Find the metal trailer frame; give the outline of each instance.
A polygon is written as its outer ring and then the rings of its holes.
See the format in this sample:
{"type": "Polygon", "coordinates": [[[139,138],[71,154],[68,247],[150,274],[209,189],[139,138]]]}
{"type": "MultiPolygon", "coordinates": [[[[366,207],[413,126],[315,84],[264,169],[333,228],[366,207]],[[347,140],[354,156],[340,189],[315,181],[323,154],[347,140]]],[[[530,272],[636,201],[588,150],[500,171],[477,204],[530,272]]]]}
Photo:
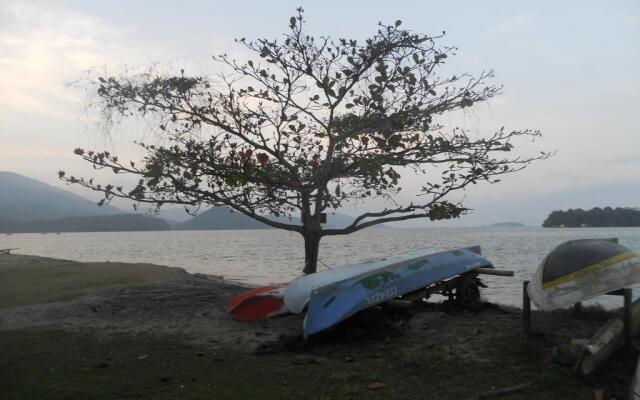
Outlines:
{"type": "Polygon", "coordinates": [[[473,270],[446,280],[440,281],[418,291],[402,296],[404,298],[412,298],[417,300],[430,298],[433,294],[440,294],[448,297],[450,301],[454,301],[465,308],[473,310],[477,307],[480,293],[478,289],[488,287],[480,280],[479,275],[509,276],[508,277],[514,276],[514,272],[509,270],[498,270],[491,268],[477,268],[473,270]]]}

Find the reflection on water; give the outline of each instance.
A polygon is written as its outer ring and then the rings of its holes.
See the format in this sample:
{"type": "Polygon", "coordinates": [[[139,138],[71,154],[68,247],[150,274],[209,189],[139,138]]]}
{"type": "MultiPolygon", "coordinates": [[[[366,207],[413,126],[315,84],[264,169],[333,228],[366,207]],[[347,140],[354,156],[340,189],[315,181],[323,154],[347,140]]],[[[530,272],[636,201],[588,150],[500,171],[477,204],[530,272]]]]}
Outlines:
{"type": "MultiPolygon", "coordinates": [[[[276,230],[238,230],[227,231],[112,232],[108,233],[64,233],[59,235],[17,234],[10,236],[0,236],[0,248],[19,247],[18,253],[84,261],[107,261],[142,262],[181,267],[189,271],[223,276],[227,279],[258,284],[287,281],[299,275],[303,264],[303,242],[298,234],[276,230]]],[[[633,250],[640,251],[640,228],[543,229],[539,228],[495,229],[479,228],[431,228],[427,229],[370,229],[346,236],[323,237],[320,253],[320,269],[348,264],[363,260],[392,255],[423,247],[448,248],[480,244],[484,255],[499,268],[515,270],[515,277],[483,277],[489,288],[482,291],[489,300],[512,305],[521,305],[522,280],[528,279],[545,255],[562,242],[573,239],[618,237],[620,243],[633,250]]],[[[616,305],[620,300],[606,297],[608,305],[616,305]]]]}

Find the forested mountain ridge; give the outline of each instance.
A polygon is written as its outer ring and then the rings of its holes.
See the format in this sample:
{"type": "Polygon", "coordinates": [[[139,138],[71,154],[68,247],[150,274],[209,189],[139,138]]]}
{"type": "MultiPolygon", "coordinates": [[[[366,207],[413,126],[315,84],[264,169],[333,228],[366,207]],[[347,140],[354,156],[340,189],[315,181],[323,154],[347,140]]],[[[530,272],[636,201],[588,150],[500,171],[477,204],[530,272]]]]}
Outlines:
{"type": "Polygon", "coordinates": [[[55,219],[67,217],[102,215],[110,215],[122,213],[119,209],[107,205],[100,207],[95,202],[63,189],[54,187],[31,178],[12,172],[0,171],[0,217],[15,221],[31,221],[55,219]]]}
{"type": "MultiPolygon", "coordinates": [[[[271,227],[238,212],[233,212],[227,207],[214,207],[204,210],[194,217],[188,215],[183,207],[169,207],[156,214],[151,213],[143,208],[129,213],[108,205],[99,206],[94,202],[64,189],[55,187],[25,176],[12,172],[0,171],[0,233],[57,232],[140,231],[174,229],[181,230],[270,229],[271,227]]],[[[344,227],[354,222],[352,217],[338,213],[329,213],[326,227],[337,228],[344,227]]],[[[283,223],[300,224],[299,217],[278,217],[270,216],[269,218],[283,223]]]]}
{"type": "Polygon", "coordinates": [[[114,215],[90,216],[68,217],[53,219],[33,221],[15,221],[4,218],[0,219],[0,233],[43,233],[66,232],[102,232],[125,231],[151,231],[170,230],[171,228],[165,220],[148,216],[136,214],[116,214],[114,215]]]}
{"type": "Polygon", "coordinates": [[[617,208],[605,207],[603,208],[597,207],[590,210],[576,209],[570,209],[566,211],[558,210],[551,212],[543,223],[542,227],[636,227],[640,226],[640,210],[636,208],[617,208]]]}
{"type": "MultiPolygon", "coordinates": [[[[179,230],[207,230],[230,229],[273,229],[272,227],[233,210],[228,207],[220,206],[222,207],[213,207],[205,211],[200,213],[191,219],[174,227],[179,230]]],[[[354,218],[345,214],[335,213],[328,213],[326,227],[335,228],[340,228],[345,227],[352,223],[354,218]]],[[[301,225],[299,217],[295,216],[290,218],[285,216],[278,217],[272,216],[265,216],[272,220],[284,223],[296,225],[301,225]]],[[[386,226],[380,225],[381,228],[386,226]]]]}

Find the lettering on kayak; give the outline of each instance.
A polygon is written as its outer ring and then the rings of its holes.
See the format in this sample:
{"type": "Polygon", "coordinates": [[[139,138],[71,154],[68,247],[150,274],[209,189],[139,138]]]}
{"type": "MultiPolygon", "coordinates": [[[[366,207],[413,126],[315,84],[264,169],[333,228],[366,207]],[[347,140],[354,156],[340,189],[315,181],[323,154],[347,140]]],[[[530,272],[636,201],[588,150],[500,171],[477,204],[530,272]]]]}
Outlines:
{"type": "Polygon", "coordinates": [[[396,286],[394,286],[383,290],[366,297],[367,305],[372,305],[377,304],[386,300],[394,298],[398,296],[398,290],[396,286]]]}
{"type": "Polygon", "coordinates": [[[335,301],[336,297],[337,296],[333,296],[324,304],[323,308],[325,309],[331,304],[335,301]]]}

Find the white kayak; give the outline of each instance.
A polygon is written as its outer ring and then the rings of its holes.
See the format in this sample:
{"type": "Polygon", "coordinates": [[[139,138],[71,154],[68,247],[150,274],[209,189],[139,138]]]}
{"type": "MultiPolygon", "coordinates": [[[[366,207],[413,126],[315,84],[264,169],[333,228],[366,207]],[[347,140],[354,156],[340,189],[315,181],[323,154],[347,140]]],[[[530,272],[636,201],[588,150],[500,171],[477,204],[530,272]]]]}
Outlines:
{"type": "Polygon", "coordinates": [[[388,258],[372,260],[364,262],[336,268],[302,276],[292,281],[286,289],[284,295],[284,305],[291,313],[302,313],[305,309],[313,290],[331,284],[358,276],[380,268],[388,267],[395,264],[401,265],[404,263],[409,263],[415,259],[439,252],[440,250],[430,248],[426,248],[408,252],[401,255],[395,256],[388,258]]]}

